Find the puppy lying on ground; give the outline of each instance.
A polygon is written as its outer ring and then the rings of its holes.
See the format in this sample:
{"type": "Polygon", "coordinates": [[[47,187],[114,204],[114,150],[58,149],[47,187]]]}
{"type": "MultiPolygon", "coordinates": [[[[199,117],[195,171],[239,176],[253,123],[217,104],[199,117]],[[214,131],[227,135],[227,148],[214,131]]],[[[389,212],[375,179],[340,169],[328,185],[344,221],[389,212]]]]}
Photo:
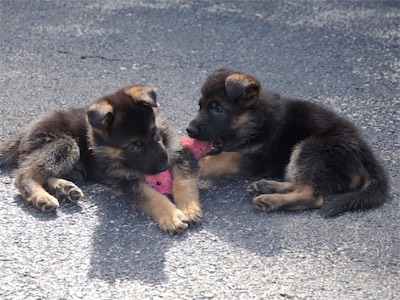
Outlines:
{"type": "Polygon", "coordinates": [[[288,99],[264,89],[256,78],[249,74],[228,69],[219,69],[209,76],[201,90],[200,109],[197,115],[188,126],[187,131],[190,137],[213,142],[213,149],[200,161],[201,175],[206,176],[244,175],[283,179],[285,181],[263,180],[255,182],[248,187],[247,191],[253,198],[253,202],[257,208],[264,211],[287,210],[301,210],[320,208],[323,216],[330,217],[346,211],[371,208],[378,206],[384,202],[388,194],[388,180],[385,171],[356,127],[346,119],[316,104],[300,100],[288,99]]]}
{"type": "Polygon", "coordinates": [[[167,125],[164,119],[156,107],[156,92],[149,86],[131,86],[102,97],[86,108],[71,109],[47,113],[12,138],[0,145],[0,165],[17,165],[14,175],[14,183],[23,197],[34,206],[45,211],[54,211],[62,201],[78,202],[83,196],[81,189],[72,182],[85,178],[110,185],[123,192],[132,203],[155,221],[162,230],[172,233],[184,230],[189,224],[199,221],[202,216],[199,200],[197,181],[198,168],[196,159],[189,149],[181,146],[174,133],[167,125]],[[174,203],[146,183],[145,176],[162,172],[169,168],[172,175],[171,190],[174,203]]]}

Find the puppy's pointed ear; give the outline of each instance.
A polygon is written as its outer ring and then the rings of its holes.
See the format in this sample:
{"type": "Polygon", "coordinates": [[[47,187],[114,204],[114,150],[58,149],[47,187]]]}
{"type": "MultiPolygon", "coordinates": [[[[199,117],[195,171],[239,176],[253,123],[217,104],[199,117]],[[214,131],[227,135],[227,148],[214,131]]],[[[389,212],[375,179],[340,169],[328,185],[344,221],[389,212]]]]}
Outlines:
{"type": "Polygon", "coordinates": [[[225,85],[226,91],[228,98],[232,101],[237,101],[241,106],[245,108],[249,108],[253,106],[257,102],[260,91],[260,83],[252,76],[248,74],[242,73],[237,73],[230,75],[226,78],[225,85]]]}
{"type": "Polygon", "coordinates": [[[100,101],[96,102],[89,106],[87,113],[88,120],[90,124],[95,131],[103,136],[106,135],[114,119],[113,114],[113,107],[106,101],[100,101]]]}
{"type": "Polygon", "coordinates": [[[138,86],[133,86],[125,89],[125,93],[129,96],[138,104],[154,107],[157,107],[156,94],[156,92],[154,88],[150,86],[146,85],[140,85],[138,86]]]}

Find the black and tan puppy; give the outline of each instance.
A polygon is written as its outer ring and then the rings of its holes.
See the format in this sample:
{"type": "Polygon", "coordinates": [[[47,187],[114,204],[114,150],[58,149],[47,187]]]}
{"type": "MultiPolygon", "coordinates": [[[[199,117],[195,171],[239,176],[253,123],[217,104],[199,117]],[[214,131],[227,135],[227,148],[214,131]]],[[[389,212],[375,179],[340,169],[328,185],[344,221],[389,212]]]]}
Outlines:
{"type": "Polygon", "coordinates": [[[197,186],[197,163],[191,152],[180,145],[172,130],[168,126],[156,107],[156,92],[149,86],[131,86],[102,97],[87,107],[51,112],[46,114],[14,137],[0,145],[0,165],[16,165],[14,182],[20,193],[34,206],[45,211],[53,211],[64,201],[76,202],[83,197],[82,191],[71,180],[75,181],[84,178],[110,185],[123,192],[134,205],[149,216],[164,230],[171,233],[183,230],[191,223],[197,222],[202,217],[197,186]],[[173,203],[164,195],[151,188],[144,180],[144,175],[160,173],[170,167],[173,177],[172,185],[173,203]]]}
{"type": "Polygon", "coordinates": [[[202,140],[212,141],[213,149],[200,162],[202,176],[220,176],[237,174],[279,179],[285,181],[263,180],[255,182],[248,187],[247,191],[253,198],[253,202],[257,208],[264,211],[287,210],[302,210],[321,207],[321,214],[327,217],[336,215],[346,211],[371,208],[378,206],[384,202],[388,193],[388,180],[383,168],[356,127],[346,119],[314,103],[285,98],[262,88],[258,80],[249,74],[227,69],[219,69],[209,76],[201,89],[200,110],[187,129],[189,136],[202,140]]]}

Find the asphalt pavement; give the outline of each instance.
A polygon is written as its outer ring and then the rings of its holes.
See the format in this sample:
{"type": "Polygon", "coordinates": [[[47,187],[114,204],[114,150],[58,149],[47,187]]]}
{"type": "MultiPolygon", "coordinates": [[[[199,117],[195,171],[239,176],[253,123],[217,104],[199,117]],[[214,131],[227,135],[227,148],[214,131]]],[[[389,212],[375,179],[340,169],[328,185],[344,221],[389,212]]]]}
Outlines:
{"type": "Polygon", "coordinates": [[[196,112],[200,86],[208,74],[217,67],[231,67],[253,73],[264,85],[285,95],[318,102],[348,117],[360,126],[388,170],[392,183],[391,197],[382,207],[364,212],[347,213],[334,219],[323,219],[317,211],[262,213],[254,209],[243,190],[251,181],[243,179],[210,181],[201,180],[200,185],[204,218],[202,223],[177,236],[170,236],[162,232],[143,214],[130,207],[118,193],[98,184],[88,183],[82,186],[86,198],[78,205],[64,205],[55,213],[45,214],[31,207],[18,194],[10,179],[11,169],[0,169],[0,299],[400,299],[399,189],[400,183],[399,117],[400,103],[399,1],[285,0],[258,1],[224,0],[84,0],[80,1],[54,0],[0,0],[0,141],[10,137],[41,113],[51,109],[85,105],[104,94],[129,84],[147,83],[157,87],[159,103],[170,122],[181,134],[196,112]]]}

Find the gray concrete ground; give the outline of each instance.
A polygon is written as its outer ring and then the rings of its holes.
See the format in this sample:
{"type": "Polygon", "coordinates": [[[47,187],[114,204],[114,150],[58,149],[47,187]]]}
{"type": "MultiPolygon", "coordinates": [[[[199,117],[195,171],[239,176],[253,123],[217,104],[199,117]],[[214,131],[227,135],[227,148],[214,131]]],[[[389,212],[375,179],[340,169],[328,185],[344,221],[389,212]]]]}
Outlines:
{"type": "Polygon", "coordinates": [[[212,0],[197,1],[181,0],[115,0],[49,1],[0,0],[0,109],[1,115],[0,140],[9,137],[42,112],[52,109],[86,104],[103,94],[132,83],[148,83],[157,87],[161,105],[173,125],[183,134],[186,125],[196,112],[199,89],[206,76],[216,67],[229,66],[254,73],[265,85],[286,95],[317,101],[349,117],[360,126],[384,161],[392,180],[391,199],[381,208],[365,212],[348,213],[333,219],[322,219],[316,211],[264,214],[255,210],[243,190],[250,181],[242,180],[201,181],[201,195],[204,212],[204,222],[179,236],[169,236],[163,233],[142,214],[132,208],[116,193],[100,185],[87,183],[82,187],[87,197],[78,205],[64,205],[53,215],[34,210],[20,198],[10,179],[10,170],[0,170],[0,299],[366,299],[400,299],[399,260],[399,73],[399,1],[277,0],[266,1],[212,0]]]}

